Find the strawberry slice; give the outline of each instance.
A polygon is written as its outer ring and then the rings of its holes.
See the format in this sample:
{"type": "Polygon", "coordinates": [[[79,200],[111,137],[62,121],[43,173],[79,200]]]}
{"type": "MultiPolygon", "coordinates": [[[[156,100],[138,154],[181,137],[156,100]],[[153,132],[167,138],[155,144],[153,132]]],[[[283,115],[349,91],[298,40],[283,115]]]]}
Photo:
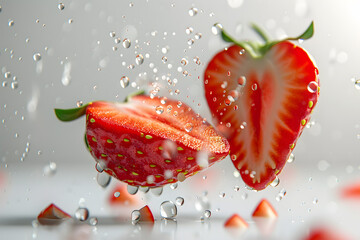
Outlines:
{"type": "Polygon", "coordinates": [[[296,38],[289,38],[282,41],[270,41],[255,25],[254,28],[264,40],[264,44],[253,42],[236,42],[222,30],[222,36],[224,40],[235,44],[216,54],[207,66],[204,76],[205,95],[210,109],[219,131],[226,136],[230,144],[230,156],[234,165],[239,171],[246,185],[256,190],[262,190],[270,184],[282,170],[306,124],[309,120],[310,114],[317,102],[319,94],[319,87],[318,70],[311,58],[306,51],[286,40],[305,39],[310,38],[313,33],[313,24],[311,24],[304,34],[296,38]]]}
{"type": "Polygon", "coordinates": [[[277,216],[278,216],[276,211],[272,206],[269,201],[265,200],[267,199],[262,199],[258,205],[255,209],[252,215],[254,217],[272,218],[277,218],[277,216]]]}
{"type": "Polygon", "coordinates": [[[116,103],[100,101],[90,103],[82,107],[68,110],[55,109],[55,113],[60,120],[69,121],[86,114],[86,135],[85,139],[91,154],[107,173],[120,180],[134,186],[145,186],[158,187],[170,183],[181,181],[203,169],[226,157],[229,151],[229,144],[225,138],[218,134],[216,130],[188,106],[178,101],[167,99],[153,98],[143,95],[131,96],[125,103],[116,103]],[[204,164],[204,155],[208,164],[204,164]]]}
{"type": "Polygon", "coordinates": [[[248,228],[248,223],[242,218],[237,214],[233,214],[230,218],[228,218],[224,225],[227,228],[231,228],[244,229],[248,228]]]}
{"type": "Polygon", "coordinates": [[[58,225],[63,222],[63,221],[71,218],[71,216],[65,212],[55,205],[56,204],[51,203],[50,205],[41,212],[40,213],[37,218],[38,222],[43,225],[58,225]]]}
{"type": "Polygon", "coordinates": [[[139,210],[140,216],[139,220],[138,220],[141,224],[141,222],[145,222],[154,223],[154,218],[152,213],[149,207],[147,206],[149,205],[145,205],[144,207],[139,210]]]}

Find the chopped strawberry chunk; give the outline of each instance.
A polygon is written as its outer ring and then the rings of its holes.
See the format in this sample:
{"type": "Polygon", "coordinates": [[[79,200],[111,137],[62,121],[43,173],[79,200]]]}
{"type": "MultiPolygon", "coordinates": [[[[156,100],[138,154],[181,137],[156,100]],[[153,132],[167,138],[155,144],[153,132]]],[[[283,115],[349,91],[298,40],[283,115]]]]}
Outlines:
{"type": "Polygon", "coordinates": [[[254,211],[252,215],[254,217],[274,218],[277,218],[277,213],[270,203],[270,202],[265,199],[262,199],[254,211]]]}
{"type": "Polygon", "coordinates": [[[149,205],[145,205],[144,207],[139,210],[140,214],[139,222],[147,222],[154,223],[154,218],[152,213],[149,207],[147,206],[149,205]]]}
{"type": "Polygon", "coordinates": [[[38,222],[43,225],[57,225],[63,222],[63,221],[71,218],[71,216],[52,203],[39,214],[37,218],[38,222]]]}
{"type": "Polygon", "coordinates": [[[228,218],[224,225],[227,228],[231,228],[244,229],[248,228],[248,223],[242,218],[237,214],[233,214],[230,218],[228,218]]]}

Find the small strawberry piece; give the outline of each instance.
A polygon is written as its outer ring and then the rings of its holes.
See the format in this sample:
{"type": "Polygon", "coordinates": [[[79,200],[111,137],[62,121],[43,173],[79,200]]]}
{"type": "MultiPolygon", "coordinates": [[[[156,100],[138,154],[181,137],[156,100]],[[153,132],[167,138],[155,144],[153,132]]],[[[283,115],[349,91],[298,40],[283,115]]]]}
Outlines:
{"type": "Polygon", "coordinates": [[[143,95],[132,96],[126,103],[116,103],[99,101],[90,103],[80,108],[66,110],[56,109],[55,113],[60,120],[67,121],[73,120],[86,113],[86,136],[85,141],[91,154],[107,173],[118,179],[131,185],[157,187],[183,180],[188,177],[193,175],[204,168],[211,165],[227,156],[230,148],[228,141],[216,131],[213,127],[197,114],[188,106],[178,101],[167,99],[153,98],[143,95]],[[206,164],[204,164],[203,154],[207,155],[206,164]]]}
{"type": "Polygon", "coordinates": [[[248,223],[242,218],[237,214],[233,214],[230,218],[228,218],[224,225],[227,229],[228,228],[245,229],[248,228],[248,223]]]}
{"type": "Polygon", "coordinates": [[[118,184],[114,189],[109,197],[109,203],[112,205],[121,205],[128,206],[135,205],[139,202],[138,201],[137,197],[128,193],[126,186],[122,184],[118,184]]]}
{"type": "MultiPolygon", "coordinates": [[[[238,42],[233,40],[223,31],[222,35],[225,41],[236,43],[235,44],[216,54],[209,63],[204,74],[205,95],[218,130],[226,136],[230,144],[230,156],[234,165],[239,171],[244,182],[250,187],[257,190],[262,190],[270,184],[282,170],[305,126],[308,122],[319,97],[319,87],[318,70],[309,54],[303,49],[288,41],[270,41],[260,33],[265,43],[253,42],[238,42]]],[[[311,37],[313,29],[311,24],[307,31],[299,38],[304,39],[311,37]]],[[[294,40],[298,38],[290,38],[287,40],[294,40]]]]}
{"type": "Polygon", "coordinates": [[[147,222],[154,223],[154,218],[152,213],[149,207],[147,206],[149,205],[145,205],[144,207],[139,210],[140,214],[139,222],[141,223],[142,222],[147,222]]]}
{"type": "Polygon", "coordinates": [[[309,235],[303,239],[306,240],[348,240],[351,239],[347,237],[339,234],[339,233],[336,232],[327,228],[322,227],[318,227],[311,230],[309,235]]]}
{"type": "Polygon", "coordinates": [[[252,215],[254,217],[275,218],[277,218],[277,213],[270,203],[266,199],[262,199],[254,211],[252,215]]]}
{"type": "Polygon", "coordinates": [[[360,199],[360,182],[356,182],[342,188],[341,192],[341,196],[344,198],[349,199],[360,199]]]}
{"type": "Polygon", "coordinates": [[[37,219],[40,224],[45,225],[58,225],[63,222],[63,221],[71,218],[71,216],[59,208],[54,204],[52,203],[38,215],[37,219]]]}

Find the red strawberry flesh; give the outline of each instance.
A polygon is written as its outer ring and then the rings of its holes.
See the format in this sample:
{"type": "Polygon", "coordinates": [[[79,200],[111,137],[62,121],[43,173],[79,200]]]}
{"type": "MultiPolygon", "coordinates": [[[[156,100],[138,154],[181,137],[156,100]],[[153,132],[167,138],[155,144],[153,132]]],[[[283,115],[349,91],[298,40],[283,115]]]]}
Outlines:
{"type": "Polygon", "coordinates": [[[265,199],[262,199],[258,205],[255,209],[252,215],[254,217],[274,218],[277,218],[277,213],[275,209],[274,209],[270,203],[270,202],[265,199]]]}
{"type": "Polygon", "coordinates": [[[209,165],[224,158],[228,154],[229,146],[227,140],[216,132],[213,127],[206,122],[197,114],[186,105],[173,100],[166,100],[165,104],[158,98],[152,99],[148,96],[141,95],[130,98],[129,103],[92,102],[86,108],[87,125],[86,132],[87,140],[94,158],[98,161],[102,161],[106,166],[105,171],[122,181],[126,182],[131,185],[156,187],[175,182],[183,176],[187,177],[194,174],[202,168],[196,162],[198,151],[206,151],[209,156],[209,165]]]}
{"type": "Polygon", "coordinates": [[[288,41],[284,41],[274,45],[262,58],[254,58],[241,47],[234,45],[216,55],[208,65],[204,75],[205,87],[205,92],[208,104],[219,129],[230,142],[230,155],[234,165],[239,171],[244,181],[248,186],[258,190],[264,189],[273,181],[283,168],[305,126],[316,103],[319,95],[318,88],[319,84],[318,71],[308,54],[301,48],[288,41]]]}
{"type": "Polygon", "coordinates": [[[51,204],[46,208],[38,215],[37,219],[40,224],[45,225],[57,225],[63,222],[64,220],[69,219],[72,217],[54,204],[51,204]]]}
{"type": "Polygon", "coordinates": [[[248,223],[242,218],[237,214],[233,214],[230,218],[228,218],[224,225],[227,228],[231,228],[244,229],[248,228],[248,223]]]}

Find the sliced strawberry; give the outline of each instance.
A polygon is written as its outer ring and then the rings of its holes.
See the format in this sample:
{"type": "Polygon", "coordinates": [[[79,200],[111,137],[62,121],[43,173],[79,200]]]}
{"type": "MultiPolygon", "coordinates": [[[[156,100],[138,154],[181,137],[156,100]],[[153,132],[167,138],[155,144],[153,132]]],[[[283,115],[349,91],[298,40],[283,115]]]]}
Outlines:
{"type": "Polygon", "coordinates": [[[266,199],[262,199],[254,211],[252,215],[254,217],[272,218],[277,218],[277,216],[278,216],[276,211],[272,206],[266,199]]]}
{"type": "Polygon", "coordinates": [[[228,141],[216,132],[213,127],[186,105],[174,100],[156,98],[152,99],[148,96],[138,95],[130,98],[127,103],[94,102],[77,109],[64,110],[56,109],[55,111],[59,119],[65,121],[73,120],[86,113],[86,141],[91,154],[100,165],[104,166],[104,170],[114,177],[131,185],[156,187],[175,182],[195,174],[206,166],[199,166],[198,156],[204,156],[204,151],[208,156],[208,165],[211,165],[227,156],[229,149],[228,141]]]}
{"type": "Polygon", "coordinates": [[[342,188],[341,192],[341,196],[344,198],[351,199],[360,199],[360,181],[353,183],[342,188]]]}
{"type": "Polygon", "coordinates": [[[227,228],[231,228],[244,229],[248,228],[248,223],[242,218],[237,214],[233,214],[230,218],[228,218],[224,225],[227,228]]]}
{"type": "Polygon", "coordinates": [[[38,222],[43,225],[57,225],[63,222],[63,221],[71,218],[71,216],[52,203],[39,214],[37,218],[38,222]]]}
{"type": "Polygon", "coordinates": [[[111,191],[111,195],[109,197],[109,203],[112,205],[122,205],[127,206],[136,205],[138,202],[138,200],[136,196],[129,194],[125,185],[121,184],[119,184],[111,191]]]}
{"type": "Polygon", "coordinates": [[[147,204],[146,206],[145,206],[139,210],[140,214],[139,222],[147,222],[154,223],[154,218],[152,213],[149,207],[148,206],[147,204]]]}
{"type": "MultiPolygon", "coordinates": [[[[318,70],[306,51],[288,41],[269,42],[266,37],[262,36],[266,42],[264,45],[249,47],[249,42],[235,42],[223,32],[223,36],[225,40],[237,43],[216,54],[207,66],[204,76],[205,95],[218,129],[228,138],[230,145],[230,156],[234,165],[239,171],[245,183],[249,186],[257,190],[263,189],[273,181],[283,168],[306,124],[309,120],[312,111],[318,100],[319,92],[318,70]]],[[[312,33],[312,26],[300,37],[308,38],[312,33]]]]}

